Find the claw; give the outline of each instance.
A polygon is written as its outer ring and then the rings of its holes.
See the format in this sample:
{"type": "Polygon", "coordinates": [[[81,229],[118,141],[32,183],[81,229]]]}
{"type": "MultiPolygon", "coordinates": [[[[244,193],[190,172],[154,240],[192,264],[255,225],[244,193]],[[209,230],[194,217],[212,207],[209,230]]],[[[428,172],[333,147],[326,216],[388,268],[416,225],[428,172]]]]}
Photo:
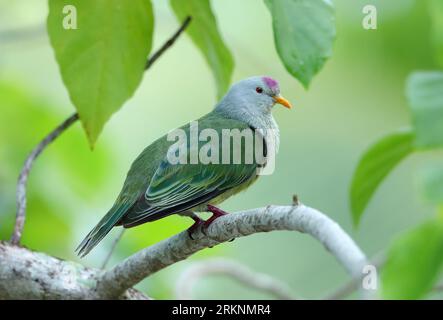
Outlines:
{"type": "Polygon", "coordinates": [[[208,203],[207,208],[209,212],[213,213],[213,214],[209,219],[204,222],[204,228],[206,229],[218,218],[227,214],[229,214],[228,213],[212,205],[209,204],[208,203]]]}
{"type": "Polygon", "coordinates": [[[204,225],[204,221],[196,216],[194,216],[191,218],[195,221],[193,225],[187,229],[188,234],[191,240],[195,240],[192,235],[201,225],[204,225]]]}
{"type": "Polygon", "coordinates": [[[213,214],[208,220],[204,221],[201,219],[196,215],[191,216],[191,218],[195,221],[193,225],[187,229],[188,234],[191,240],[195,240],[192,235],[196,231],[202,226],[201,231],[204,235],[207,235],[206,230],[216,219],[227,214],[229,214],[228,213],[214,206],[208,204],[207,206],[207,210],[213,214]]]}

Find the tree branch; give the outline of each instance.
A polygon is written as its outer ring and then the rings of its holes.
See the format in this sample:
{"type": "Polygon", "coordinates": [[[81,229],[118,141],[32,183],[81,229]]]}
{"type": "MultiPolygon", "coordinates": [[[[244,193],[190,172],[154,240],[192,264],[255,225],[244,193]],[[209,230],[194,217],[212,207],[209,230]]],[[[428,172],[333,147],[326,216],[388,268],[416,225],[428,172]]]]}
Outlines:
{"type": "MultiPolygon", "coordinates": [[[[240,237],[262,232],[277,230],[291,230],[309,234],[322,243],[325,247],[341,264],[353,278],[360,276],[364,265],[366,265],[366,257],[355,243],[339,225],[318,210],[299,204],[291,206],[271,206],[234,213],[221,217],[214,221],[204,233],[202,229],[196,231],[193,236],[196,240],[191,240],[186,230],[182,232],[134,254],[108,271],[88,268],[73,262],[61,260],[20,247],[0,242],[0,298],[21,298],[84,299],[147,298],[132,288],[137,283],[152,274],[182,260],[203,249],[240,237]]],[[[284,248],[285,252],[290,248],[284,248]]]]}
{"type": "Polygon", "coordinates": [[[198,280],[209,275],[222,275],[232,277],[245,285],[270,294],[281,300],[292,300],[297,298],[292,293],[289,287],[285,283],[266,274],[256,272],[252,270],[244,265],[237,262],[226,259],[217,258],[196,263],[183,272],[179,278],[175,290],[175,295],[177,299],[184,300],[188,300],[192,299],[192,289],[198,280]]]}
{"type": "Polygon", "coordinates": [[[78,120],[78,114],[76,113],[68,118],[45,137],[31,152],[26,159],[19,176],[16,191],[16,198],[17,206],[16,219],[13,233],[11,237],[11,243],[16,245],[20,243],[21,238],[24,226],[26,211],[26,190],[29,174],[33,164],[37,158],[45,148],[76,121],[78,120]]]}
{"type": "Polygon", "coordinates": [[[192,18],[193,17],[190,16],[186,17],[179,29],[164,43],[162,47],[159,48],[148,60],[145,66],[145,70],[149,69],[162,54],[173,45],[178,38],[188,26],[192,19],[192,18]]]}
{"type": "Polygon", "coordinates": [[[350,237],[343,231],[339,225],[318,210],[300,204],[293,206],[271,206],[230,214],[219,218],[203,233],[200,228],[194,236],[195,240],[191,240],[186,231],[139,251],[108,271],[104,273],[97,286],[98,295],[105,298],[117,298],[128,289],[155,272],[184,259],[201,250],[230,240],[234,238],[246,236],[259,232],[266,232],[276,230],[291,230],[309,234],[322,243],[326,248],[341,264],[352,277],[360,276],[363,267],[366,263],[366,257],[350,237]]]}
{"type": "MultiPolygon", "coordinates": [[[[96,284],[102,273],[99,269],[88,268],[74,262],[61,260],[47,255],[43,253],[34,252],[23,247],[15,246],[5,242],[0,242],[0,300],[5,299],[97,299],[95,288],[96,284]]],[[[137,290],[131,288],[120,297],[123,299],[130,299],[145,300],[150,298],[137,290]]]]}
{"type": "MultiPolygon", "coordinates": [[[[16,245],[20,243],[24,227],[26,212],[26,190],[29,174],[33,164],[42,151],[52,142],[74,123],[80,118],[77,112],[68,118],[47,135],[32,151],[26,159],[19,176],[17,186],[16,196],[17,206],[15,226],[10,240],[12,244],[16,245]]],[[[188,26],[192,19],[189,15],[184,21],[177,31],[173,34],[171,38],[166,41],[164,45],[149,58],[146,63],[145,70],[148,70],[163,53],[174,44],[177,39],[188,26]]]]}

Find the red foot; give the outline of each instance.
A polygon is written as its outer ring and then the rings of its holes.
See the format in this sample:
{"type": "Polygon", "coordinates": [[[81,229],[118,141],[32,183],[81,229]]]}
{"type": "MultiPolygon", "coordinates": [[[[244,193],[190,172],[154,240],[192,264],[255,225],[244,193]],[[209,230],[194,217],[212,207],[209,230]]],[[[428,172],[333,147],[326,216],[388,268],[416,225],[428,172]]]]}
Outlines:
{"type": "Polygon", "coordinates": [[[194,240],[194,237],[193,239],[192,235],[203,223],[204,225],[204,221],[197,217],[193,217],[191,218],[195,221],[193,225],[187,229],[188,234],[191,239],[194,240]]]}
{"type": "Polygon", "coordinates": [[[204,222],[204,225],[203,223],[204,228],[208,228],[212,222],[216,220],[218,218],[227,214],[229,214],[228,213],[212,205],[208,204],[207,206],[207,210],[213,214],[209,219],[204,222]]]}

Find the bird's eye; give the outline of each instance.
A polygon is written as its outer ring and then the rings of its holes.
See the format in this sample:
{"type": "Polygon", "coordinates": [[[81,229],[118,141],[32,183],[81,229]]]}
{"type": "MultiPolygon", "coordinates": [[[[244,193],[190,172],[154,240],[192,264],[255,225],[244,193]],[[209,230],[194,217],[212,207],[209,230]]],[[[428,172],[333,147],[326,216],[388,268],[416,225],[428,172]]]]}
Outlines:
{"type": "Polygon", "coordinates": [[[263,92],[263,88],[259,87],[257,87],[256,90],[257,93],[261,94],[263,92]]]}

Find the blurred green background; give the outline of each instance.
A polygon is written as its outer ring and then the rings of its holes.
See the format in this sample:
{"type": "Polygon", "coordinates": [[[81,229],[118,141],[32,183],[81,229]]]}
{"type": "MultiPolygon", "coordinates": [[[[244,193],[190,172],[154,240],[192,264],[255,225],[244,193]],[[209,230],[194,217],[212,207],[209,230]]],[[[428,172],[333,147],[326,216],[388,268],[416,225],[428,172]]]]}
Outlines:
{"type": "MultiPolygon", "coordinates": [[[[285,71],[275,51],[270,16],[262,0],[213,0],[212,4],[225,41],[233,53],[236,63],[233,81],[254,75],[266,74],[279,79],[283,95],[294,103],[294,110],[276,108],[274,115],[281,128],[281,143],[275,174],[263,177],[248,191],[226,201],[222,209],[232,211],[274,204],[289,204],[293,194],[298,194],[302,202],[326,213],[348,231],[369,257],[386,248],[396,235],[432,215],[434,209],[419,196],[416,170],[422,162],[433,157],[432,153],[414,155],[402,163],[378,190],[357,230],[352,225],[348,202],[349,183],[360,155],[370,144],[385,133],[409,125],[409,114],[404,93],[405,79],[412,70],[437,69],[432,56],[429,31],[429,13],[424,0],[388,0],[370,1],[378,8],[378,30],[364,30],[361,25],[363,7],[368,1],[336,0],[337,36],[333,55],[307,91],[285,71]]],[[[131,162],[145,146],[161,135],[208,112],[216,102],[216,88],[209,68],[188,37],[184,36],[146,74],[134,97],[107,124],[92,152],[78,122],[44,152],[35,165],[30,178],[27,219],[23,242],[26,246],[66,259],[80,260],[74,254],[74,248],[110,207],[119,191],[131,162]]],[[[46,0],[0,0],[0,239],[10,238],[15,212],[15,183],[25,156],[42,137],[74,111],[62,82],[44,27],[48,9],[46,0]]],[[[179,274],[196,260],[217,256],[230,258],[288,283],[295,293],[307,298],[320,298],[347,280],[346,272],[322,246],[308,236],[291,232],[273,232],[240,239],[202,252],[155,274],[139,285],[155,298],[173,298],[174,285],[179,274]]],[[[111,261],[116,263],[138,250],[187,228],[193,221],[174,216],[127,231],[111,261]]],[[[269,296],[245,288],[231,279],[213,277],[202,280],[195,289],[195,298],[265,298],[269,296]]],[[[166,1],[153,0],[156,15],[154,51],[177,29],[177,23],[166,1]]],[[[114,230],[82,263],[99,267],[118,231],[114,230]]]]}

